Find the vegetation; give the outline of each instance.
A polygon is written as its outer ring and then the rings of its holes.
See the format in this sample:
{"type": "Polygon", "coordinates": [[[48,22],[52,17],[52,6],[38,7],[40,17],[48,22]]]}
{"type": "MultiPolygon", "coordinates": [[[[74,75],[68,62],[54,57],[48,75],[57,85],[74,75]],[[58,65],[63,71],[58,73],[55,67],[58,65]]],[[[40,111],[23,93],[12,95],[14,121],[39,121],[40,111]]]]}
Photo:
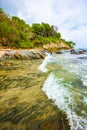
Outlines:
{"type": "Polygon", "coordinates": [[[50,43],[54,43],[58,42],[57,43],[61,41],[69,45],[69,46],[73,46],[75,44],[72,41],[68,42],[65,40],[61,38],[61,34],[58,32],[57,31],[57,27],[56,27],[52,25],[52,26],[47,23],[40,23],[42,24],[36,23],[32,24],[32,26],[31,26],[28,24],[23,20],[15,16],[10,17],[4,12],[2,8],[0,8],[0,46],[7,47],[24,48],[28,48],[41,47],[45,44],[50,43]]]}

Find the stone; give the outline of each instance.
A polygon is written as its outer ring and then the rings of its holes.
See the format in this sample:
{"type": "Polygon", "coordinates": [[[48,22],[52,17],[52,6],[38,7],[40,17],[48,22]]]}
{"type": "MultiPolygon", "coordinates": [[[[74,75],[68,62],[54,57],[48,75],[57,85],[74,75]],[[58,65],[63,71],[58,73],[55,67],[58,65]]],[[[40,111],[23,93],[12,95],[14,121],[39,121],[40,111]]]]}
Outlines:
{"type": "Polygon", "coordinates": [[[70,50],[71,54],[85,54],[85,51],[83,50],[76,50],[72,49],[70,50]]]}
{"type": "Polygon", "coordinates": [[[58,54],[62,54],[62,52],[61,51],[57,51],[54,53],[58,54]]]}

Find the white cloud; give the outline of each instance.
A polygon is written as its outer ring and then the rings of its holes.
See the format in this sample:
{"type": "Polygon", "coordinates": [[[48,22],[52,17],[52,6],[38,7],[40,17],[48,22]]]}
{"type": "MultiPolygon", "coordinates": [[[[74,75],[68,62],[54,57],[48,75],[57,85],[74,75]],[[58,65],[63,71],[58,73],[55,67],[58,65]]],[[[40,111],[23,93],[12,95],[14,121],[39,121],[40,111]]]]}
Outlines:
{"type": "MultiPolygon", "coordinates": [[[[6,0],[4,3],[8,2],[7,6],[12,9],[12,5],[13,5],[16,13],[15,14],[19,16],[21,18],[25,20],[30,24],[37,22],[41,23],[42,22],[47,22],[53,25],[54,25],[58,26],[59,30],[62,34],[62,36],[66,39],[73,40],[77,42],[78,43],[77,46],[85,46],[87,47],[86,43],[87,39],[86,34],[87,36],[87,19],[86,15],[87,9],[86,10],[87,4],[87,0],[81,0],[83,1],[75,0],[56,0],[24,0],[6,0]]],[[[1,0],[2,2],[3,4],[3,0],[1,0]]]]}

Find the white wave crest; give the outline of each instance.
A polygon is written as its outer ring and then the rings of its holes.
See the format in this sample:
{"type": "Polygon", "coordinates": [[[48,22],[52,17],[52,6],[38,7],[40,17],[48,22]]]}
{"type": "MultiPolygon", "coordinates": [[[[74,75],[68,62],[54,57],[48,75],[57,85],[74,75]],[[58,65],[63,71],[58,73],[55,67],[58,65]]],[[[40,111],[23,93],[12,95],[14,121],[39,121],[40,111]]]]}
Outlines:
{"type": "Polygon", "coordinates": [[[46,67],[47,63],[50,62],[52,57],[50,53],[46,53],[47,55],[42,63],[38,68],[39,70],[46,73],[48,70],[46,67]]]}
{"type": "Polygon", "coordinates": [[[69,125],[71,126],[71,130],[87,130],[87,120],[82,118],[83,117],[78,116],[75,111],[75,105],[76,107],[75,101],[72,95],[72,92],[71,94],[66,86],[65,88],[62,81],[64,80],[60,79],[58,79],[54,76],[55,75],[51,73],[45,82],[43,86],[42,91],[43,91],[47,94],[48,98],[53,100],[55,105],[57,105],[57,107],[64,111],[66,114],[69,121],[69,125]]]}

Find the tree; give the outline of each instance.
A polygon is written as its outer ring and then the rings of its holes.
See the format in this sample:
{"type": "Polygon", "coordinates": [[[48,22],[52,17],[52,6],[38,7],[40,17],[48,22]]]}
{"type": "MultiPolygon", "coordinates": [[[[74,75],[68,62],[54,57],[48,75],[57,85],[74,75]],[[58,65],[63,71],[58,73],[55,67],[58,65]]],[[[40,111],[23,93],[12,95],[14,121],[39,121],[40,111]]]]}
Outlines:
{"type": "Polygon", "coordinates": [[[37,23],[33,23],[35,24],[32,24],[32,30],[36,37],[38,36],[36,35],[43,35],[44,29],[44,28],[41,24],[37,23]]]}
{"type": "Polygon", "coordinates": [[[54,35],[59,39],[61,38],[61,34],[58,32],[54,35]]]}
{"type": "Polygon", "coordinates": [[[52,26],[47,23],[36,23],[32,24],[31,28],[30,25],[25,22],[24,20],[19,18],[20,17],[15,16],[9,17],[9,15],[4,12],[2,8],[0,8],[0,45],[7,46],[12,46],[24,48],[30,47],[31,48],[35,46],[43,46],[43,44],[51,43],[55,43],[60,41],[60,43],[63,42],[68,45],[70,46],[74,46],[75,44],[75,43],[71,41],[67,41],[61,38],[61,35],[58,31],[57,33],[58,29],[56,26],[52,25],[52,26]]]}
{"type": "Polygon", "coordinates": [[[40,35],[44,37],[47,37],[52,35],[52,31],[54,31],[54,30],[48,23],[44,23],[40,24],[38,23],[36,23],[32,25],[32,30],[35,35],[36,33],[36,38],[38,34],[39,35],[40,35]]]}

